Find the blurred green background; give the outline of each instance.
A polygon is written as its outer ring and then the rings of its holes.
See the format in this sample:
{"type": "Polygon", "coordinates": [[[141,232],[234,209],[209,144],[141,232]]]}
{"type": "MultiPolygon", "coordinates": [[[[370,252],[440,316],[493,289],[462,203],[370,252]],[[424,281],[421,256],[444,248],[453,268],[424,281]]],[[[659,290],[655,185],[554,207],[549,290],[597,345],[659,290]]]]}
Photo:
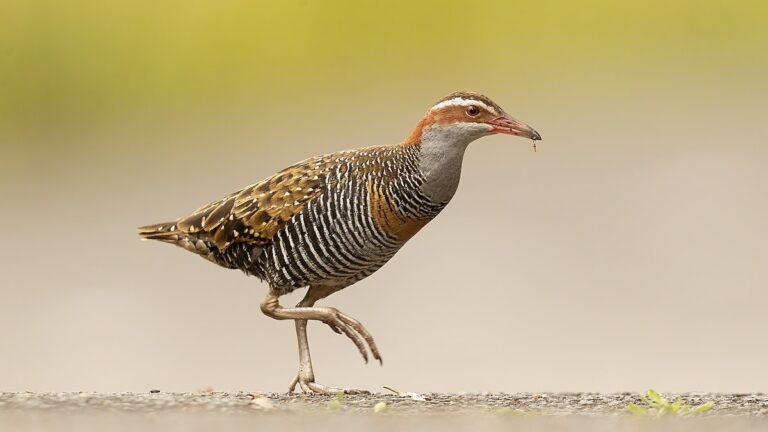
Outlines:
{"type": "Polygon", "coordinates": [[[296,1],[274,2],[248,1],[69,1],[5,0],[0,7],[0,79],[4,85],[0,106],[4,126],[14,128],[58,126],[73,122],[91,123],[138,113],[155,115],[198,109],[210,103],[257,97],[296,97],[342,91],[363,92],[373,98],[380,89],[456,86],[457,76],[463,83],[479,78],[494,84],[532,85],[532,77],[557,90],[564,73],[581,78],[632,73],[634,80],[611,83],[617,87],[653,82],[662,71],[684,81],[710,79],[730,70],[732,77],[760,77],[765,68],[768,7],[763,1],[656,1],[638,2],[606,1],[475,2],[470,5],[462,1],[385,2],[359,1],[296,1]]]}
{"type": "Polygon", "coordinates": [[[768,387],[765,307],[767,291],[768,149],[768,3],[761,1],[390,1],[71,1],[5,0],[0,3],[0,205],[6,245],[0,252],[0,383],[8,390],[192,390],[198,388],[284,390],[296,370],[293,326],[264,318],[257,309],[266,287],[167,246],[137,242],[134,226],[171,219],[311,155],[362,146],[399,142],[433,101],[454,90],[481,91],[544,135],[537,154],[524,141],[495,136],[473,145],[467,155],[461,189],[449,208],[376,275],[327,301],[367,323],[387,358],[386,368],[362,367],[352,347],[320,326],[309,326],[320,383],[379,389],[382,384],[413,391],[664,390],[749,391],[768,387]]]}
{"type": "MultiPolygon", "coordinates": [[[[284,1],[108,1],[5,0],[0,5],[0,135],[4,151],[4,181],[35,166],[83,156],[78,150],[88,150],[80,135],[120,125],[128,127],[201,117],[245,105],[252,115],[273,114],[280,118],[296,115],[267,100],[288,100],[299,109],[309,104],[315,110],[340,109],[332,100],[344,96],[343,104],[400,106],[403,97],[423,103],[456,88],[518,92],[540,90],[539,101],[553,107],[571,98],[594,99],[591,87],[598,84],[599,94],[616,94],[615,108],[628,101],[620,95],[630,92],[646,97],[667,86],[675,93],[666,98],[631,102],[673,104],[680,100],[717,104],[700,90],[711,86],[749,94],[765,90],[768,5],[761,1],[658,1],[636,2],[593,0],[578,2],[556,1],[480,1],[469,5],[461,1],[284,1]]],[[[115,141],[107,140],[98,146],[121,154],[115,141]]],[[[135,142],[130,148],[142,152],[149,145],[135,142]]]]}

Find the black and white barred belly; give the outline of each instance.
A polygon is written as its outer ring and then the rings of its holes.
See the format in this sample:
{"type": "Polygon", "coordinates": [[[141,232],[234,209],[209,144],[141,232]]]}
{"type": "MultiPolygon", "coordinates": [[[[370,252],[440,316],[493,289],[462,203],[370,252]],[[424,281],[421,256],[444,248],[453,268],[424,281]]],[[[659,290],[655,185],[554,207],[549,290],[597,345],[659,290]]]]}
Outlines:
{"type": "Polygon", "coordinates": [[[290,220],[274,237],[271,245],[264,250],[257,263],[258,271],[277,291],[289,292],[296,288],[312,285],[330,285],[347,286],[372,274],[387,262],[402,247],[403,242],[389,236],[376,225],[371,215],[365,185],[353,175],[344,181],[344,186],[325,193],[310,203],[290,220]]]}

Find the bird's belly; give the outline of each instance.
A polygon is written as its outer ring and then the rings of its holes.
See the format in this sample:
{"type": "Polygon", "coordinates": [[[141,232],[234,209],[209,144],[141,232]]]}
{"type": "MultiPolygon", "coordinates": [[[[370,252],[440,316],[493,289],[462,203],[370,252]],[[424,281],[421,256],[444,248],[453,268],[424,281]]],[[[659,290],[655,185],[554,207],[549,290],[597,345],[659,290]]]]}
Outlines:
{"type": "Polygon", "coordinates": [[[336,214],[337,217],[311,209],[308,213],[298,216],[284,227],[275,237],[271,246],[265,250],[262,259],[265,275],[271,286],[279,291],[289,292],[297,288],[314,285],[348,286],[370,275],[383,266],[399,250],[403,243],[387,235],[377,228],[372,218],[364,213],[345,215],[336,214]]]}

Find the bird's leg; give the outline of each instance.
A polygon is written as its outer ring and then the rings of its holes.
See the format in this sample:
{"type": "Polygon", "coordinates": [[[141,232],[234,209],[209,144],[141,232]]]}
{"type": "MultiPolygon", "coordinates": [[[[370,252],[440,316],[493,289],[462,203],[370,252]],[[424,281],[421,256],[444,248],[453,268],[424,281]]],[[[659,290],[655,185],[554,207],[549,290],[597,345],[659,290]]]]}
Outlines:
{"type": "Polygon", "coordinates": [[[317,320],[325,322],[337,333],[343,333],[353,341],[367,362],[368,358],[366,342],[376,360],[382,361],[380,354],[371,335],[358,321],[342,313],[335,308],[317,307],[313,306],[316,301],[323,298],[340,289],[335,287],[313,286],[308,291],[303,300],[294,308],[283,308],[278,301],[278,294],[271,290],[261,305],[262,312],[275,319],[294,319],[296,327],[299,349],[300,364],[298,376],[294,379],[288,391],[292,393],[298,383],[304,392],[312,392],[326,394],[334,394],[340,391],[351,393],[356,391],[331,388],[315,383],[306,331],[307,320],[317,320]]]}
{"type": "MultiPolygon", "coordinates": [[[[311,359],[307,335],[307,320],[297,319],[295,324],[298,342],[299,354],[299,371],[296,377],[290,386],[288,392],[289,394],[294,392],[296,384],[299,384],[305,393],[313,392],[308,384],[310,382],[314,383],[315,379],[311,359]]],[[[312,307],[317,299],[310,295],[312,288],[310,288],[302,301],[297,304],[297,307],[312,307]]]]}
{"type": "MultiPolygon", "coordinates": [[[[379,351],[371,335],[360,322],[332,307],[306,307],[300,306],[292,308],[285,308],[280,305],[278,299],[278,292],[271,290],[260,305],[263,313],[275,319],[283,320],[287,319],[300,320],[318,320],[327,324],[338,333],[343,333],[354,342],[366,362],[368,361],[367,345],[376,360],[382,361],[379,351]]],[[[311,287],[307,295],[315,301],[324,297],[337,290],[325,287],[311,287]]]]}

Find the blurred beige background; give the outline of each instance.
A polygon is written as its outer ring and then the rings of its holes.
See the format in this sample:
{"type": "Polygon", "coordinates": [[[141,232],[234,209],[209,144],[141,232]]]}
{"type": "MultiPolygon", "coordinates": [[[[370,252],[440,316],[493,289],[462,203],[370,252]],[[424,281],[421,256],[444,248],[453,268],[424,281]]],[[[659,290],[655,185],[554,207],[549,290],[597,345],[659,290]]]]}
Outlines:
{"type": "Polygon", "coordinates": [[[175,247],[137,241],[135,226],[175,218],[307,156],[354,147],[399,142],[436,98],[458,89],[481,91],[544,135],[536,154],[527,141],[496,136],[473,143],[466,156],[462,184],[452,204],[377,274],[325,301],[364,321],[383,351],[384,367],[363,364],[351,343],[318,323],[309,325],[319,383],[379,390],[384,385],[407,391],[636,391],[651,387],[664,391],[765,391],[768,386],[766,337],[768,292],[768,144],[768,6],[761,1],[537,2],[336,2],[10,1],[0,4],[0,210],[5,246],[0,251],[0,391],[128,391],[201,389],[284,391],[297,370],[294,325],[265,318],[257,307],[267,288],[255,279],[214,266],[175,247]]]}

